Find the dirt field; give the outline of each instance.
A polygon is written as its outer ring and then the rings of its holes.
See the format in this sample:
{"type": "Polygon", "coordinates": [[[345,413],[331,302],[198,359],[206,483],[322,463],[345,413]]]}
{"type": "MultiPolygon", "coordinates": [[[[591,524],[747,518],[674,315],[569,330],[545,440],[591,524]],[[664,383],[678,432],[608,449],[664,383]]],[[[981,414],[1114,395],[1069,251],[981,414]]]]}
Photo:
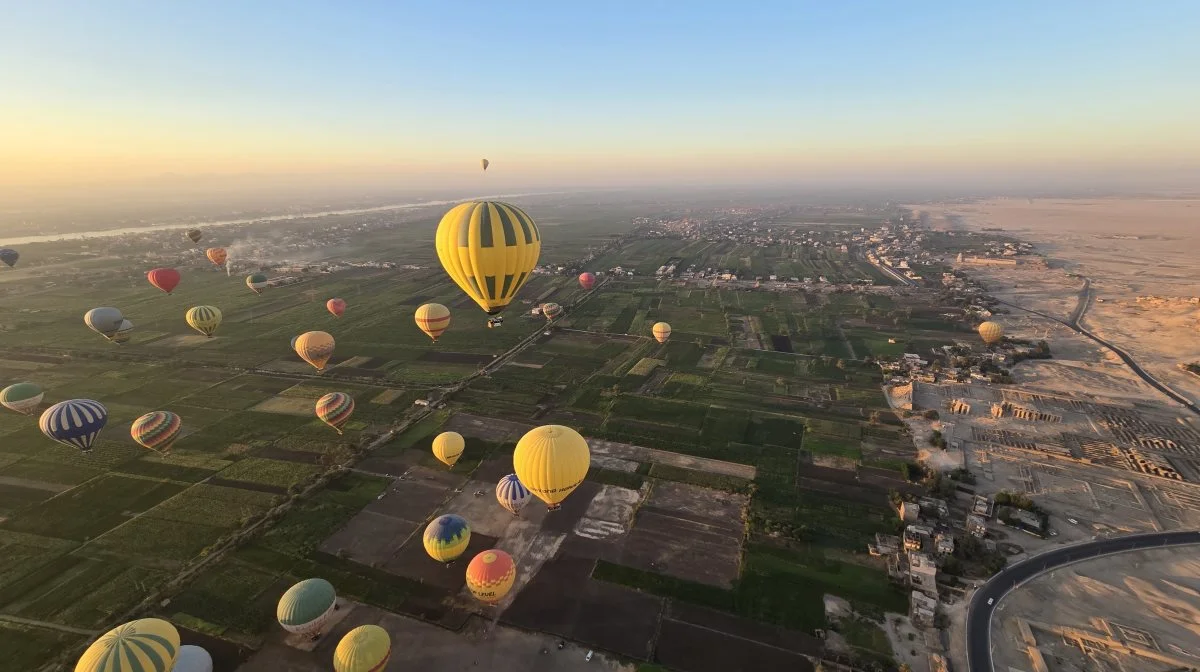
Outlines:
{"type": "Polygon", "coordinates": [[[314,412],[315,403],[310,399],[293,397],[272,397],[261,402],[250,409],[254,411],[299,416],[311,416],[314,412]]]}
{"type": "Polygon", "coordinates": [[[469,436],[499,443],[509,440],[516,441],[525,433],[534,428],[533,424],[520,423],[462,413],[456,413],[446,422],[444,427],[448,431],[455,431],[465,436],[469,436]]]}
{"type": "Polygon", "coordinates": [[[588,439],[589,446],[594,456],[603,456],[633,461],[657,463],[711,473],[733,476],[746,479],[753,479],[757,473],[755,467],[741,464],[691,456],[633,445],[597,439],[588,439]]]}
{"type": "Polygon", "coordinates": [[[557,637],[526,632],[474,618],[460,633],[358,604],[308,652],[284,644],[282,634],[277,635],[253,658],[238,668],[238,672],[324,672],[328,670],[333,651],[341,637],[352,628],[368,623],[380,625],[389,632],[392,642],[392,656],[385,670],[392,672],[423,670],[430,672],[459,672],[476,669],[498,672],[564,672],[583,671],[633,672],[633,665],[623,665],[599,652],[594,653],[590,662],[584,660],[588,649],[569,643],[561,651],[557,647],[557,637]]]}

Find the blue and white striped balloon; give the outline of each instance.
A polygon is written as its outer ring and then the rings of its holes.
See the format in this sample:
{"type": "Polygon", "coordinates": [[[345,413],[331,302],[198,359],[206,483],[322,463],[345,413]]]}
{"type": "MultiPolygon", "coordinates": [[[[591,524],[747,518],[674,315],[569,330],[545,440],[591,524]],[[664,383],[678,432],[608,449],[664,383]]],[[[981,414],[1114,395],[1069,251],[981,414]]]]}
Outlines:
{"type": "Polygon", "coordinates": [[[60,402],[46,409],[40,417],[39,426],[46,436],[62,444],[77,448],[86,453],[90,451],[93,443],[107,422],[108,414],[104,406],[97,401],[86,399],[75,399],[60,402]]]}
{"type": "Polygon", "coordinates": [[[531,498],[531,493],[519,480],[516,474],[510,474],[500,479],[496,488],[496,497],[502,507],[517,515],[520,511],[531,498]]]}

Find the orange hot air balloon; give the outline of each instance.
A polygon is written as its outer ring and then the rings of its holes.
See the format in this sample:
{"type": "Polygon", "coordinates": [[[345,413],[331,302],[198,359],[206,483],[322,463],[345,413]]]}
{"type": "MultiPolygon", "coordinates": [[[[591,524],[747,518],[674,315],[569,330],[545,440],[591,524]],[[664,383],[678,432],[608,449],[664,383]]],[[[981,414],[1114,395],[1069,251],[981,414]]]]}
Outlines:
{"type": "Polygon", "coordinates": [[[227,251],[223,248],[210,248],[206,250],[206,257],[214,264],[218,266],[223,266],[227,259],[227,251]]]}
{"type": "Polygon", "coordinates": [[[319,371],[323,371],[333,353],[335,345],[335,339],[325,331],[311,331],[300,335],[294,340],[293,347],[296,353],[303,359],[319,371]]]}
{"type": "Polygon", "coordinates": [[[490,549],[480,553],[473,558],[466,571],[466,582],[469,590],[479,600],[487,604],[495,604],[505,597],[511,589],[515,581],[516,573],[515,563],[509,554],[499,549],[490,549]]]}
{"type": "Polygon", "coordinates": [[[593,273],[585,272],[579,275],[579,282],[582,288],[586,290],[591,290],[595,283],[596,277],[593,273]]]}
{"type": "Polygon", "coordinates": [[[328,300],[326,306],[328,311],[336,317],[340,318],[344,313],[346,306],[346,302],[340,298],[333,298],[328,300]]]}
{"type": "Polygon", "coordinates": [[[147,280],[154,286],[168,294],[170,294],[180,281],[181,277],[179,272],[175,269],[171,268],[156,268],[147,272],[147,280]]]}

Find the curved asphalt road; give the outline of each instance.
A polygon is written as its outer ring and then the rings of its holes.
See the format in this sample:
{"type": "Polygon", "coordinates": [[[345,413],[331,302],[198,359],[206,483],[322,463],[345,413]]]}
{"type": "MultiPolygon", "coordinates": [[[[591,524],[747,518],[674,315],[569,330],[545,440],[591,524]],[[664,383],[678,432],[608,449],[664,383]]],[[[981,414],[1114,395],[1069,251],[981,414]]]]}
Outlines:
{"type": "Polygon", "coordinates": [[[974,594],[968,609],[966,632],[968,672],[993,672],[990,642],[991,618],[1001,599],[1012,589],[1045,571],[1078,561],[1113,553],[1159,547],[1200,543],[1200,531],[1175,531],[1132,535],[1082,543],[1053,550],[1031,557],[1008,568],[993,577],[974,594]]]}

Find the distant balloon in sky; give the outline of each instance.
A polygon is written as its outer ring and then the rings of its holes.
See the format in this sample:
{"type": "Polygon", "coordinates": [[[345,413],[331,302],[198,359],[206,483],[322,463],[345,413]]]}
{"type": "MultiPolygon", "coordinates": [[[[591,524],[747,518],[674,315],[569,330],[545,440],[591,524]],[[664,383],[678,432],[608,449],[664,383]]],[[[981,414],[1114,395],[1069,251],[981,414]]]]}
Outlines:
{"type": "Polygon", "coordinates": [[[579,282],[582,288],[586,290],[591,290],[596,280],[596,276],[593,273],[585,272],[579,275],[579,282]]]}
{"type": "Polygon", "coordinates": [[[147,278],[150,283],[157,288],[168,294],[172,292],[180,282],[181,276],[177,270],[172,268],[156,268],[147,272],[147,278]]]}
{"type": "Polygon", "coordinates": [[[105,407],[97,401],[86,399],[74,399],[57,403],[44,410],[39,421],[39,427],[46,436],[62,444],[76,448],[86,453],[90,451],[95,440],[107,423],[108,413],[105,407]]]}
{"type": "Polygon", "coordinates": [[[541,236],[534,221],[519,208],[510,204],[494,201],[473,201],[456,205],[441,218],[436,231],[436,250],[441,264],[449,277],[489,315],[497,315],[510,303],[529,278],[540,256],[541,236]]]}
{"type": "Polygon", "coordinates": [[[249,288],[257,294],[261,294],[261,291],[268,286],[268,277],[260,272],[247,276],[246,281],[247,288],[249,288]]]}
{"type": "Polygon", "coordinates": [[[188,310],[185,316],[186,323],[194,329],[207,337],[211,337],[222,322],[222,314],[220,310],[213,306],[197,306],[188,310]]]}
{"type": "Polygon", "coordinates": [[[987,321],[980,324],[978,328],[978,332],[984,342],[990,346],[1003,340],[1004,333],[1004,329],[1002,325],[996,322],[987,321]]]}
{"type": "Polygon", "coordinates": [[[563,425],[547,425],[532,429],[519,440],[513,454],[514,470],[521,483],[536,496],[547,504],[548,509],[558,509],[561,503],[585,478],[590,466],[590,450],[586,440],[576,431],[563,425]]]}
{"type": "Polygon", "coordinates": [[[44,397],[44,393],[41,387],[33,383],[27,382],[12,384],[0,391],[0,404],[9,409],[22,414],[31,415],[37,410],[44,397]]]}
{"type": "Polygon", "coordinates": [[[671,327],[667,322],[656,322],[652,328],[652,333],[654,337],[660,344],[665,343],[668,341],[672,332],[671,327]]]}
{"type": "Polygon", "coordinates": [[[516,569],[514,561],[508,553],[499,549],[490,549],[480,553],[473,558],[466,571],[466,583],[471,593],[479,600],[487,604],[494,604],[500,601],[511,589],[515,581],[516,569]]]}
{"type": "Polygon", "coordinates": [[[542,314],[546,317],[547,321],[551,321],[562,315],[563,309],[561,305],[553,302],[542,304],[542,314]]]}
{"type": "Polygon", "coordinates": [[[340,318],[343,315],[346,308],[346,303],[343,299],[334,297],[328,300],[326,306],[328,311],[336,317],[340,318]]]}
{"type": "Polygon", "coordinates": [[[447,307],[438,303],[427,303],[417,308],[414,317],[417,326],[436,343],[438,339],[450,324],[451,314],[447,307]]]}
{"type": "Polygon", "coordinates": [[[471,533],[469,525],[463,517],[455,514],[445,514],[433,520],[426,528],[423,535],[423,544],[428,555],[436,561],[449,563],[461,556],[465,551],[470,541],[471,533]]]}
{"type": "Polygon", "coordinates": [[[299,356],[319,371],[323,370],[333,353],[335,345],[335,339],[325,331],[309,331],[296,338],[293,344],[293,348],[299,356]]]}
{"type": "Polygon", "coordinates": [[[315,410],[317,417],[336,430],[338,434],[342,434],[342,428],[350,418],[353,413],[355,406],[354,397],[342,392],[332,392],[322,396],[316,403],[315,410]]]}
{"type": "Polygon", "coordinates": [[[227,251],[223,248],[210,248],[206,250],[206,257],[215,265],[219,267],[225,264],[227,257],[227,251]]]}
{"type": "Polygon", "coordinates": [[[283,628],[289,632],[306,636],[319,635],[336,607],[336,593],[334,587],[326,579],[312,578],[301,581],[294,585],[285,592],[277,604],[277,620],[283,628]]]}
{"type": "Polygon", "coordinates": [[[191,229],[186,232],[186,237],[190,239],[193,243],[197,243],[201,240],[203,236],[202,232],[198,229],[191,229]]]}
{"type": "Polygon", "coordinates": [[[490,161],[488,159],[484,158],[482,159],[481,160],[481,165],[483,170],[486,171],[489,165],[490,165],[490,161]]]}
{"type": "Polygon", "coordinates": [[[121,311],[112,307],[99,307],[89,310],[84,317],[85,323],[88,327],[107,338],[111,339],[121,327],[124,319],[121,311]]]}
{"type": "Polygon", "coordinates": [[[516,474],[509,474],[500,479],[496,488],[496,499],[501,506],[515,515],[519,514],[520,510],[532,499],[532,494],[520,481],[516,474]]]}
{"type": "Polygon", "coordinates": [[[0,248],[0,260],[8,266],[13,268],[18,260],[20,255],[16,250],[9,248],[0,248]]]}
{"type": "Polygon", "coordinates": [[[178,415],[169,411],[156,411],[146,414],[135,420],[131,427],[131,435],[134,440],[145,448],[161,453],[166,454],[174,442],[180,435],[182,431],[182,421],[178,415]]]}
{"type": "Polygon", "coordinates": [[[436,458],[448,466],[453,467],[461,456],[465,448],[465,441],[461,434],[451,431],[441,433],[433,439],[432,450],[436,458]]]}

